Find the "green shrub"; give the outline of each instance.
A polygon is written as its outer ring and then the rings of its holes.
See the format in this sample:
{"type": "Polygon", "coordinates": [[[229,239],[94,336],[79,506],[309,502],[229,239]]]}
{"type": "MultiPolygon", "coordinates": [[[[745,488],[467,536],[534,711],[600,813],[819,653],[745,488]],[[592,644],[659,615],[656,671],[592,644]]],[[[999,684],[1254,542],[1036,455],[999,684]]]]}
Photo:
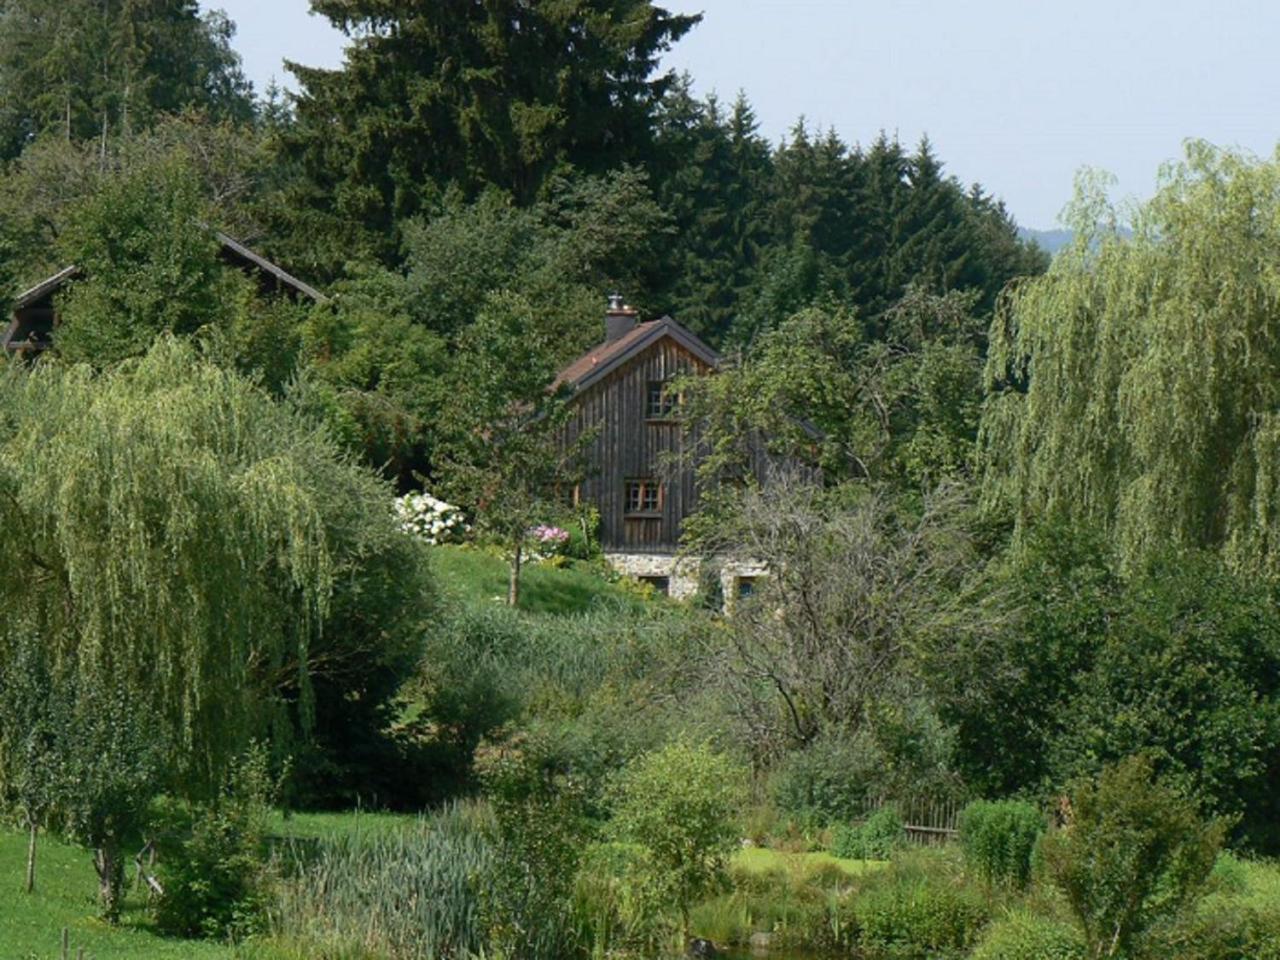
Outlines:
{"type": "Polygon", "coordinates": [[[818,740],[806,749],[790,754],[773,773],[769,781],[772,799],[778,810],[811,824],[825,825],[830,823],[849,822],[865,815],[868,808],[868,792],[875,785],[874,772],[881,760],[863,741],[828,736],[818,740]]]}
{"type": "Polygon", "coordinates": [[[991,924],[972,956],[972,960],[1085,960],[1085,948],[1079,932],[1069,924],[1018,910],[991,924]]]}
{"type": "Polygon", "coordinates": [[[478,893],[491,955],[532,960],[562,957],[571,952],[575,942],[574,890],[581,852],[590,836],[579,785],[558,766],[554,750],[540,738],[531,736],[485,758],[480,775],[494,812],[491,835],[498,866],[478,893]]]}
{"type": "Polygon", "coordinates": [[[1224,852],[1217,857],[1210,875],[1211,886],[1214,891],[1234,894],[1243,893],[1249,885],[1249,865],[1228,852],[1224,852]]]}
{"type": "Polygon", "coordinates": [[[593,505],[583,505],[575,510],[572,518],[562,524],[569,533],[571,538],[561,551],[564,555],[571,558],[587,561],[601,557],[601,546],[599,538],[600,516],[598,508],[593,505]]]}
{"type": "Polygon", "coordinates": [[[1188,911],[1175,922],[1155,930],[1145,944],[1142,955],[1145,960],[1161,960],[1166,957],[1181,960],[1280,960],[1280,904],[1260,909],[1221,895],[1206,898],[1200,909],[1188,911]]]}
{"type": "Polygon", "coordinates": [[[616,781],[613,826],[620,839],[644,846],[650,853],[651,874],[645,879],[655,888],[655,895],[680,912],[684,931],[688,929],[688,911],[695,902],[725,884],[727,860],[737,842],[737,832],[734,819],[742,774],[733,763],[707,746],[678,741],[646,755],[629,765],[616,781]]]}
{"type": "Polygon", "coordinates": [[[267,822],[280,784],[271,774],[266,749],[256,744],[239,760],[222,795],[213,804],[194,807],[189,825],[189,836],[164,858],[164,893],[157,906],[157,923],[164,932],[181,936],[223,937],[230,934],[240,938],[257,928],[264,908],[268,879],[266,841],[267,822]]]}
{"type": "Polygon", "coordinates": [[[861,860],[881,860],[888,859],[906,844],[906,834],[903,820],[893,806],[885,806],[875,812],[862,824],[855,826],[842,825],[835,830],[830,851],[837,857],[861,860]]]}
{"type": "Polygon", "coordinates": [[[1048,876],[1063,893],[1082,930],[1090,957],[1131,954],[1150,929],[1177,916],[1202,890],[1223,841],[1225,825],[1201,821],[1192,802],[1154,779],[1152,763],[1145,757],[1134,757],[1104,770],[1097,782],[1081,782],[1072,793],[1072,822],[1044,835],[1039,846],[1048,876]]]}
{"type": "Polygon", "coordinates": [[[622,949],[656,949],[670,931],[665,921],[666,904],[654,897],[655,891],[645,878],[653,871],[650,852],[637,844],[600,843],[592,845],[584,852],[575,885],[574,906],[582,942],[593,956],[605,956],[622,949]]]}
{"type": "Polygon", "coordinates": [[[969,869],[990,883],[1008,883],[1020,888],[1025,887],[1030,880],[1032,859],[1036,844],[1046,825],[1044,816],[1037,808],[1028,803],[1016,801],[976,801],[967,805],[961,813],[959,828],[961,846],[969,869]]]}

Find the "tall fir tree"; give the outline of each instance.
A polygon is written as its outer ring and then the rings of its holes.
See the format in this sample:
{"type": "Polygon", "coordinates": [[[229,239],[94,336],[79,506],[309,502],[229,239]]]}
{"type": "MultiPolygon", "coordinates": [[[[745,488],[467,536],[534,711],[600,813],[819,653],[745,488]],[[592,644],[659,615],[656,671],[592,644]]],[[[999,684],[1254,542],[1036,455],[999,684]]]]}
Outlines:
{"type": "Polygon", "coordinates": [[[647,0],[563,0],[554,4],[509,0],[480,4],[458,0],[426,4],[413,0],[314,0],[313,9],[351,37],[344,66],[336,71],[289,64],[300,81],[296,127],[283,138],[284,153],[303,174],[288,205],[312,232],[326,228],[332,240],[326,253],[331,267],[355,252],[392,258],[398,223],[423,211],[447,187],[456,186],[469,196],[490,185],[506,190],[521,204],[531,203],[554,172],[570,168],[597,174],[648,155],[653,110],[675,78],[657,72],[658,58],[700,18],[673,14],[647,0]]]}
{"type": "Polygon", "coordinates": [[[756,118],[744,95],[740,94],[727,115],[713,95],[702,102],[692,98],[691,79],[685,76],[666,99],[658,121],[656,161],[659,197],[675,220],[676,230],[670,257],[670,276],[664,295],[668,308],[683,324],[713,342],[721,341],[736,315],[738,304],[769,238],[763,198],[772,169],[771,149],[759,133],[756,118]]]}

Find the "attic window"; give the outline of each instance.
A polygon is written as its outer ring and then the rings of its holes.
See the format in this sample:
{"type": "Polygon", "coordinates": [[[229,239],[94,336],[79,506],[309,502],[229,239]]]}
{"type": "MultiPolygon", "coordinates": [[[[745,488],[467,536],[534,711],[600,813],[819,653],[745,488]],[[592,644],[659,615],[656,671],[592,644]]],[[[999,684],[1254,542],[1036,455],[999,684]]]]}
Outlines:
{"type": "Polygon", "coordinates": [[[665,381],[649,381],[647,388],[646,418],[652,420],[667,420],[672,418],[677,402],[677,396],[669,390],[669,384],[665,381]]]}
{"type": "Polygon", "coordinates": [[[646,514],[653,515],[660,514],[662,509],[662,486],[660,482],[652,479],[636,479],[626,481],[625,494],[625,513],[629,515],[646,514]]]}

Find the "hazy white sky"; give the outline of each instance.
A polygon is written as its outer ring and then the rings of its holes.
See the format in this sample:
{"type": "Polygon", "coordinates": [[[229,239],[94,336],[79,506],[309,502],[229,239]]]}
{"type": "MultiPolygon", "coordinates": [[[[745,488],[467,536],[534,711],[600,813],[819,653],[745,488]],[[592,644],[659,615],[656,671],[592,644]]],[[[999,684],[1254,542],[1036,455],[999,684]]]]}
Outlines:
{"type": "MultiPolygon", "coordinates": [[[[1021,225],[1052,228],[1081,165],[1100,167],[1119,176],[1119,194],[1149,195],[1160,163],[1180,156],[1182,139],[1193,136],[1270,155],[1280,137],[1280,73],[1273,62],[1280,44],[1280,3],[1275,0],[1042,0],[876,0],[665,0],[668,10],[705,13],[704,20],[670,53],[667,64],[694,76],[699,93],[716,92],[726,99],[745,89],[767,137],[781,139],[803,113],[811,124],[834,128],[846,141],[867,143],[883,129],[912,145],[926,132],[949,171],[967,183],[976,180],[1005,201],[1021,225]]],[[[237,46],[259,91],[274,74],[287,85],[282,59],[318,65],[339,65],[343,37],[308,11],[308,0],[203,0],[226,10],[239,26],[237,46]]]]}

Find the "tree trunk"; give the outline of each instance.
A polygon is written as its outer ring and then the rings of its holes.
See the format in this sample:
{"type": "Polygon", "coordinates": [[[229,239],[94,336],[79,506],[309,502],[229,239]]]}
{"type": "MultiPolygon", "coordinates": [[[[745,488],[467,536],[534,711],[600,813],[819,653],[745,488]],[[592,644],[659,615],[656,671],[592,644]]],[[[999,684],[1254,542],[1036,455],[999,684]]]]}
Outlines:
{"type": "Polygon", "coordinates": [[[124,875],[123,864],[117,839],[113,837],[104,839],[95,852],[95,868],[99,877],[100,900],[102,909],[102,918],[112,924],[118,923],[120,914],[124,875]]]}
{"type": "Polygon", "coordinates": [[[25,891],[29,894],[34,893],[38,827],[38,823],[33,817],[28,820],[29,831],[25,885],[25,891]]]}
{"type": "Polygon", "coordinates": [[[508,604],[512,607],[518,606],[520,593],[520,579],[522,560],[522,544],[516,544],[510,568],[510,572],[508,596],[508,604]]]}

